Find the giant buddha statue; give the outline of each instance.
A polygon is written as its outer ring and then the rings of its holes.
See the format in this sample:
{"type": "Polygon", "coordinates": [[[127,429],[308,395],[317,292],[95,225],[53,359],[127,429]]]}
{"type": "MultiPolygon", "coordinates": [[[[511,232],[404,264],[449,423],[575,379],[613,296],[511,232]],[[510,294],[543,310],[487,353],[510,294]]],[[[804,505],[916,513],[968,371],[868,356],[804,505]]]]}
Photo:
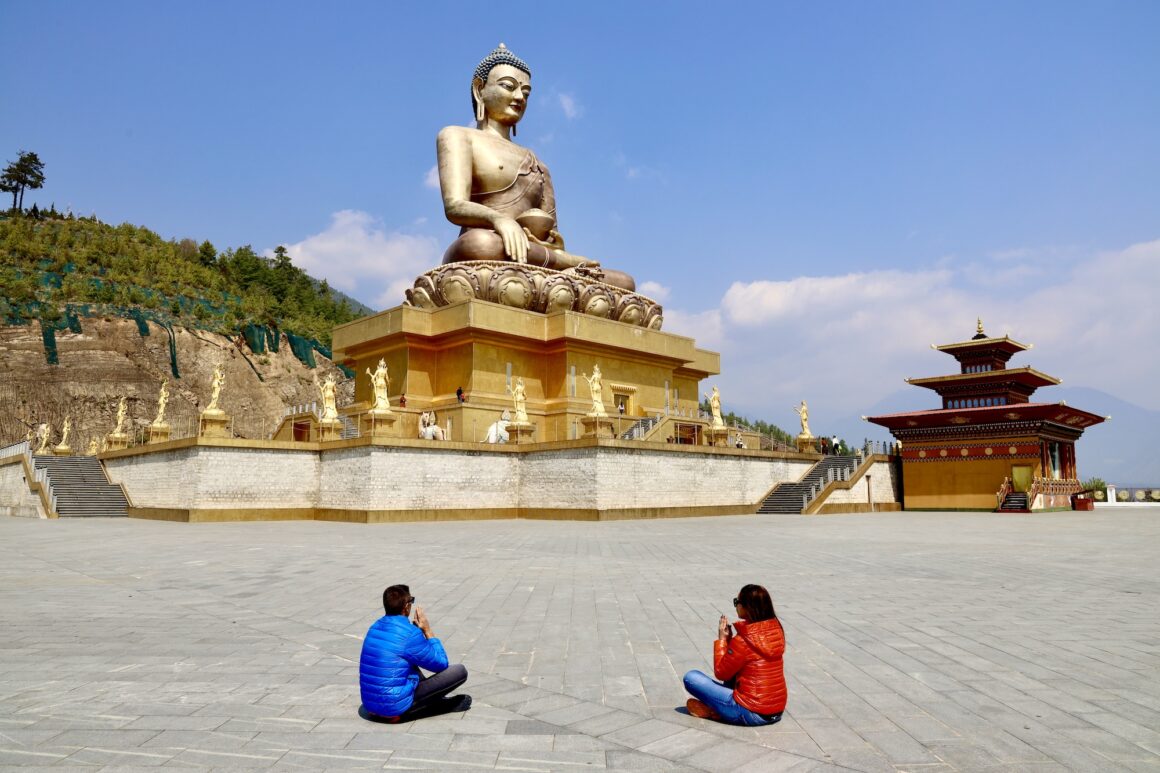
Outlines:
{"type": "Polygon", "coordinates": [[[502,44],[477,65],[470,87],[476,127],[447,126],[437,136],[438,171],[445,213],[450,222],[462,226],[461,235],[444,254],[443,263],[476,260],[508,260],[542,267],[593,275],[606,283],[633,292],[636,283],[629,274],[599,267],[599,263],[567,252],[557,226],[555,198],[550,172],[533,151],[512,142],[518,122],[523,118],[532,88],[530,67],[502,44]]]}
{"type": "Polygon", "coordinates": [[[568,251],[558,229],[555,196],[549,171],[532,150],[514,143],[518,123],[525,114],[531,89],[530,66],[501,44],[476,66],[470,88],[476,126],[447,126],[437,136],[438,175],[447,220],[461,227],[460,235],[445,252],[442,266],[422,274],[407,293],[407,303],[428,308],[475,298],[545,313],[571,310],[659,330],[663,312],[658,303],[635,293],[635,279],[626,273],[601,266],[599,262],[568,251]]]}

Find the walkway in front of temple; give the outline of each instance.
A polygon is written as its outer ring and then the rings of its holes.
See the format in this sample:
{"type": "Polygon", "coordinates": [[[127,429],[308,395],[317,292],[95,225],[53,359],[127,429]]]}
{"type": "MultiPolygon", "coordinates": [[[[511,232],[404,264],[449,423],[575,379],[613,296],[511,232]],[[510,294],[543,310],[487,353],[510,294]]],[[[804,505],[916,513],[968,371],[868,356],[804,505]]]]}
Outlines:
{"type": "Polygon", "coordinates": [[[368,526],[315,522],[188,525],[117,519],[40,521],[0,518],[0,768],[118,770],[145,767],[316,769],[738,771],[1160,770],[1160,573],[1160,518],[1145,509],[1124,509],[1028,516],[910,513],[828,517],[764,516],[596,523],[502,521],[368,526]],[[358,719],[357,663],[363,632],[380,611],[381,589],[392,582],[408,582],[451,656],[468,664],[474,706],[470,712],[395,727],[358,719]],[[787,629],[790,702],[784,721],[768,729],[729,728],[684,716],[681,675],[690,668],[707,669],[718,616],[746,581],[768,585],[787,629]]]}

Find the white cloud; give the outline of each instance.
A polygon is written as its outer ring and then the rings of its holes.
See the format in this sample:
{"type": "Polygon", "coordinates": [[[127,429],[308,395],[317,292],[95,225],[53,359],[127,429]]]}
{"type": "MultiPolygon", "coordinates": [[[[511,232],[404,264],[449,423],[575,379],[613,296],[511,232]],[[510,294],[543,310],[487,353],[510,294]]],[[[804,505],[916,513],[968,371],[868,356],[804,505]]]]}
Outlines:
{"type": "Polygon", "coordinates": [[[330,225],[323,231],[294,244],[287,245],[288,252],[294,264],[316,278],[325,279],[334,287],[375,308],[386,308],[400,304],[404,299],[404,292],[419,274],[439,264],[441,260],[441,248],[433,237],[387,230],[383,223],[368,213],[355,210],[343,210],[333,214],[330,225]]]}
{"type": "Polygon", "coordinates": [[[557,96],[558,102],[565,116],[569,120],[574,120],[583,114],[583,108],[573,95],[569,93],[559,93],[557,96]]]}
{"type": "Polygon", "coordinates": [[[819,311],[819,300],[828,308],[847,308],[854,304],[862,305],[901,301],[945,287],[950,278],[950,271],[910,273],[895,271],[880,271],[831,277],[801,277],[787,281],[760,281],[733,284],[722,299],[722,308],[731,321],[744,326],[765,324],[787,317],[812,316],[819,311]]]}
{"type": "MultiPolygon", "coordinates": [[[[823,431],[827,422],[868,412],[876,402],[901,390],[913,392],[915,408],[937,404],[935,394],[904,384],[903,378],[953,373],[957,365],[948,355],[932,351],[929,345],[964,340],[974,334],[976,317],[981,315],[988,335],[1009,335],[1035,348],[1014,358],[1012,366],[1032,366],[1060,378],[1069,386],[1091,386],[1148,408],[1159,409],[1160,362],[1154,357],[1160,328],[1160,305],[1155,302],[1156,288],[1160,287],[1160,243],[1159,239],[1120,250],[1074,257],[1054,272],[1033,272],[1034,281],[1017,281],[1000,291],[976,280],[980,267],[942,260],[937,270],[885,271],[734,283],[714,308],[697,311],[666,306],[665,330],[697,338],[698,345],[722,352],[722,375],[718,379],[727,408],[792,429],[797,420],[788,407],[806,398],[823,431]]],[[[995,269],[1016,270],[1014,255],[996,256],[995,269]]],[[[1049,387],[1035,397],[1052,400],[1049,387]]]]}
{"type": "Polygon", "coordinates": [[[440,188],[438,169],[437,165],[433,165],[426,173],[424,179],[424,186],[430,189],[439,190],[440,188]]]}
{"type": "Polygon", "coordinates": [[[670,296],[670,288],[654,281],[645,281],[637,288],[637,292],[647,297],[662,303],[670,296]]]}
{"type": "Polygon", "coordinates": [[[726,344],[726,334],[720,311],[716,309],[694,313],[688,313],[674,309],[666,308],[664,314],[664,331],[693,338],[699,348],[715,350],[725,349],[726,344]]]}

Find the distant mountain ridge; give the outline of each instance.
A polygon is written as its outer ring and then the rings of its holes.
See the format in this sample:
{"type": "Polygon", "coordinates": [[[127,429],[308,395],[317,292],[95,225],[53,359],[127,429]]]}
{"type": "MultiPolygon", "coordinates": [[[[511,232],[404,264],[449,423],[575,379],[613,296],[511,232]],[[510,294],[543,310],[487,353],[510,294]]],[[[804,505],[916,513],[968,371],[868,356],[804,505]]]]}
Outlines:
{"type": "MultiPolygon", "coordinates": [[[[1101,477],[1111,484],[1123,487],[1160,487],[1160,450],[1156,441],[1160,436],[1160,411],[1147,409],[1100,390],[1088,387],[1052,386],[1036,392],[1033,397],[1036,402],[1064,402],[1074,407],[1113,418],[1086,430],[1076,446],[1080,478],[1101,477]]],[[[911,388],[894,392],[867,409],[864,414],[869,416],[937,408],[937,395],[926,390],[911,388]]],[[[862,439],[889,440],[891,436],[886,429],[862,420],[860,416],[847,416],[828,423],[841,436],[859,444],[862,439]]]]}

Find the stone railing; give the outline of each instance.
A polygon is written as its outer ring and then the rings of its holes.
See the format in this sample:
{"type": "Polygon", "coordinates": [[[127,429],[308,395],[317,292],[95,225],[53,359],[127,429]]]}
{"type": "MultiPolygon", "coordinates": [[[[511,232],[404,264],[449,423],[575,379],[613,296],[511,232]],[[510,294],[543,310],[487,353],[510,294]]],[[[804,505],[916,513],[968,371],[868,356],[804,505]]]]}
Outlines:
{"type": "Polygon", "coordinates": [[[1,447],[0,448],[0,459],[6,458],[12,456],[26,456],[31,462],[31,441],[24,440],[1,447]]]}
{"type": "Polygon", "coordinates": [[[29,488],[38,491],[44,509],[49,518],[57,518],[57,498],[46,468],[36,468],[31,442],[26,440],[0,447],[0,460],[7,459],[20,459],[29,488]]]}
{"type": "Polygon", "coordinates": [[[869,456],[876,455],[897,456],[902,452],[899,443],[895,441],[877,441],[866,439],[862,448],[852,451],[857,455],[869,456]]]}

